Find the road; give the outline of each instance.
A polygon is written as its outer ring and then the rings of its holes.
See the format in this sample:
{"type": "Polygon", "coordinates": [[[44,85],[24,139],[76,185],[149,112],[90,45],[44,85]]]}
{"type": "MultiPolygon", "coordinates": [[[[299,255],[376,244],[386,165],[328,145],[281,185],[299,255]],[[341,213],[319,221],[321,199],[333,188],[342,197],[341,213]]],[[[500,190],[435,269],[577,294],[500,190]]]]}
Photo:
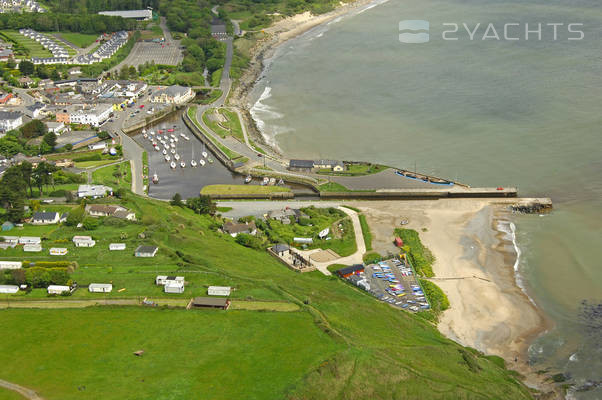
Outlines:
{"type": "Polygon", "coordinates": [[[118,133],[121,139],[122,146],[125,159],[129,159],[131,164],[132,174],[132,192],[139,195],[144,196],[144,182],[143,171],[142,154],[144,150],[130,137],[119,131],[118,133]]]}

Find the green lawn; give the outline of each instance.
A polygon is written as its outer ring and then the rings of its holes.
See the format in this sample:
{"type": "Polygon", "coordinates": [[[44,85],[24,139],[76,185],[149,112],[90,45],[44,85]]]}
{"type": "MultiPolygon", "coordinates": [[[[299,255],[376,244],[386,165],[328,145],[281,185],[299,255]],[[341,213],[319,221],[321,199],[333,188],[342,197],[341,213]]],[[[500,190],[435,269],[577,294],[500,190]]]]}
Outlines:
{"type": "Polygon", "coordinates": [[[171,310],[118,307],[104,308],[53,310],[2,310],[3,333],[10,335],[3,340],[3,347],[19,349],[21,356],[16,359],[7,353],[1,354],[0,359],[4,366],[0,375],[42,393],[45,399],[190,399],[199,397],[216,399],[274,399],[299,382],[306,371],[318,367],[322,361],[343,347],[315,326],[309,314],[300,312],[202,311],[171,310]],[[144,355],[138,358],[132,354],[143,349],[144,355]]]}
{"type": "Polygon", "coordinates": [[[220,68],[212,73],[211,76],[211,86],[216,87],[216,88],[220,86],[221,78],[223,70],[220,68]]]}
{"type": "Polygon", "coordinates": [[[229,185],[225,184],[223,185],[210,185],[206,186],[201,189],[201,194],[205,195],[220,194],[266,194],[282,192],[291,192],[290,188],[278,186],[271,186],[249,185],[229,185]]]}
{"type": "Polygon", "coordinates": [[[76,162],[75,165],[76,168],[90,168],[99,167],[105,165],[110,164],[115,162],[115,160],[101,160],[99,161],[92,161],[76,162]]]}
{"type": "Polygon", "coordinates": [[[108,166],[95,170],[92,174],[92,179],[94,183],[106,185],[115,188],[121,187],[129,190],[131,187],[131,167],[129,161],[125,161],[117,165],[108,166]],[[119,176],[115,176],[117,171],[119,176]]]}
{"type": "Polygon", "coordinates": [[[22,400],[25,398],[16,392],[0,387],[0,398],[4,400],[22,400]]]}
{"type": "Polygon", "coordinates": [[[369,226],[366,219],[365,215],[361,214],[359,214],[359,218],[364,239],[365,245],[367,251],[371,251],[372,249],[372,237],[369,226]]]}
{"type": "MultiPolygon", "coordinates": [[[[326,277],[318,271],[301,274],[291,271],[264,251],[250,249],[237,244],[234,238],[215,231],[221,222],[207,216],[196,215],[189,209],[129,194],[123,204],[136,212],[142,222],[117,226],[105,223],[90,233],[101,242],[94,248],[73,250],[66,259],[77,261],[80,266],[73,275],[83,284],[98,279],[113,279],[115,286],[127,287],[120,295],[136,297],[135,293],[181,301],[210,284],[232,283],[235,298],[246,301],[295,303],[300,310],[296,312],[214,311],[129,307],[48,310],[16,309],[0,310],[0,332],[3,338],[0,378],[37,390],[46,399],[186,399],[190,398],[231,399],[410,399],[526,399],[531,398],[529,390],[516,380],[516,374],[503,369],[499,362],[447,339],[430,323],[418,316],[395,309],[335,277],[326,277]],[[155,272],[170,270],[189,279],[192,285],[183,296],[158,294],[152,282],[155,272]],[[154,259],[133,258],[132,251],[138,243],[155,243],[161,248],[154,259]],[[109,254],[106,248],[113,241],[126,241],[129,250],[109,254]],[[145,350],[142,358],[131,355],[135,350],[145,350]],[[137,238],[144,231],[147,239],[137,238]]],[[[85,233],[75,228],[35,227],[46,230],[44,248],[54,241],[85,233]]],[[[16,257],[17,248],[2,253],[3,260],[16,257]]],[[[77,290],[73,298],[93,298],[84,290],[77,290]]],[[[39,289],[21,298],[44,298],[39,289]]],[[[21,251],[17,258],[26,259],[21,251]]]]}
{"type": "Polygon", "coordinates": [[[352,164],[348,165],[346,170],[341,172],[334,172],[329,169],[322,169],[316,172],[325,175],[348,176],[357,176],[368,175],[378,173],[390,168],[385,166],[377,164],[352,164]]]}
{"type": "Polygon", "coordinates": [[[87,34],[71,32],[55,32],[54,34],[61,37],[76,46],[81,48],[85,48],[93,44],[98,37],[98,35],[92,34],[87,34]]]}
{"type": "Polygon", "coordinates": [[[203,122],[216,133],[223,138],[228,136],[232,136],[244,143],[244,137],[240,120],[236,112],[223,108],[216,109],[215,107],[206,111],[203,115],[203,122]],[[220,115],[225,121],[217,123],[217,115],[220,115]]]}
{"type": "MultiPolygon", "coordinates": [[[[52,53],[46,49],[40,44],[34,40],[21,35],[18,31],[4,30],[0,31],[0,35],[4,36],[10,40],[14,42],[20,47],[24,49],[26,54],[30,57],[52,57],[52,53]]],[[[19,48],[15,48],[16,54],[19,54],[19,48]]]]}
{"type": "Polygon", "coordinates": [[[344,186],[335,182],[329,182],[319,186],[319,190],[325,192],[348,192],[352,190],[350,190],[344,186]]]}
{"type": "MultiPolygon", "coordinates": [[[[237,159],[241,157],[241,155],[231,150],[216,140],[211,134],[205,133],[205,136],[212,142],[231,160],[237,159]]],[[[188,115],[195,125],[203,132],[204,132],[199,123],[196,117],[196,112],[197,106],[192,106],[188,108],[188,115]]]]}

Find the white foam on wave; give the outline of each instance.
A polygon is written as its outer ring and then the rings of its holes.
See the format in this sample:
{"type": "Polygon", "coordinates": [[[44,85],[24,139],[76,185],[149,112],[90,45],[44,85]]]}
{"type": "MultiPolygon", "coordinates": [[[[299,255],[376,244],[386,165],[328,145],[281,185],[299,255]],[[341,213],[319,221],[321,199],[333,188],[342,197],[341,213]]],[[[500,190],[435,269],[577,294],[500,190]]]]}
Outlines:
{"type": "Polygon", "coordinates": [[[278,146],[275,138],[279,134],[291,131],[290,128],[283,127],[270,123],[268,128],[265,121],[271,121],[283,118],[284,115],[278,112],[271,106],[269,106],[263,102],[272,97],[271,90],[272,90],[270,86],[266,86],[259,98],[250,109],[250,113],[265,141],[271,146],[278,148],[278,146]]]}
{"type": "Polygon", "coordinates": [[[523,292],[527,297],[532,304],[537,307],[537,305],[533,299],[529,295],[525,287],[523,279],[520,273],[520,264],[521,260],[522,252],[517,242],[516,227],[514,223],[509,221],[499,221],[497,225],[497,229],[504,234],[504,238],[512,242],[514,250],[516,255],[516,259],[513,267],[515,280],[516,284],[523,292]]]}
{"type": "Polygon", "coordinates": [[[355,15],[358,15],[377,6],[388,2],[390,0],[380,0],[372,2],[372,3],[356,12],[355,15]]]}

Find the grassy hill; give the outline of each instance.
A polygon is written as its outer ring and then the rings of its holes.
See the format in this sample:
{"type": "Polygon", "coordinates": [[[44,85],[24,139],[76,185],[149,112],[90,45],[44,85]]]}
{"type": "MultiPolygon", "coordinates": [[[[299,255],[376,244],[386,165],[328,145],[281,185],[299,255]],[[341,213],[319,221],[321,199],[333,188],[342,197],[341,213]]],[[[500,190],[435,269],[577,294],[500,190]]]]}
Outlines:
{"type": "MultiPolygon", "coordinates": [[[[144,231],[148,241],[160,246],[158,258],[143,262],[126,254],[110,258],[97,246],[87,257],[73,251],[71,259],[79,258],[78,281],[85,284],[87,279],[122,279],[137,290],[122,292],[121,296],[159,295],[151,290],[152,270],[170,269],[193,281],[195,286],[179,297],[200,293],[206,285],[226,282],[241,289],[235,296],[243,299],[284,301],[298,304],[299,311],[275,312],[239,310],[215,311],[127,307],[98,307],[76,310],[41,310],[13,309],[0,311],[3,350],[0,354],[1,378],[35,389],[47,399],[143,399],[147,398],[176,399],[202,398],[207,399],[477,399],[531,399],[529,390],[516,379],[516,374],[501,368],[499,358],[485,356],[445,338],[428,322],[417,316],[394,309],[334,277],[326,277],[318,272],[299,274],[291,271],[265,253],[240,246],[230,236],[217,233],[215,220],[160,202],[130,196],[125,203],[140,215],[143,222],[124,229],[132,239],[137,231],[144,231]],[[145,350],[144,357],[134,357],[132,351],[145,350]]],[[[99,233],[110,236],[109,227],[101,227],[99,233]]],[[[60,228],[50,235],[62,235],[60,228]]],[[[74,233],[65,229],[66,238],[74,233]]]]}

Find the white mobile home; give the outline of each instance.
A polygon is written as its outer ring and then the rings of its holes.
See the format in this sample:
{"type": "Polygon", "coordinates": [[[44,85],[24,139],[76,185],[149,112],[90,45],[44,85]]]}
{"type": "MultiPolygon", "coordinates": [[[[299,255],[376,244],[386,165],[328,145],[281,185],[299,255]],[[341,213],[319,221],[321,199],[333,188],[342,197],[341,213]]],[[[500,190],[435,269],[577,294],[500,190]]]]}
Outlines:
{"type": "Polygon", "coordinates": [[[231,292],[231,287],[217,286],[209,286],[208,291],[208,295],[213,296],[229,296],[231,292]]]}
{"type": "Polygon", "coordinates": [[[69,251],[65,248],[52,248],[49,250],[49,254],[51,255],[58,256],[62,256],[67,254],[68,252],[69,251]]]}
{"type": "Polygon", "coordinates": [[[109,246],[109,250],[112,251],[121,251],[126,249],[126,244],[124,243],[111,243],[109,246]]]}
{"type": "Polygon", "coordinates": [[[165,285],[174,282],[180,283],[184,284],[185,278],[181,276],[157,276],[156,279],[156,285],[165,285]]]}
{"type": "Polygon", "coordinates": [[[42,248],[40,244],[27,244],[23,246],[23,251],[26,252],[41,252],[42,250],[42,248]]]}
{"type": "Polygon", "coordinates": [[[70,292],[71,290],[72,289],[68,286],[56,285],[49,285],[47,289],[48,294],[57,294],[59,295],[63,293],[70,292]]]}
{"type": "Polygon", "coordinates": [[[89,236],[74,236],[72,240],[76,247],[94,247],[96,242],[89,236]]]}
{"type": "Polygon", "coordinates": [[[20,261],[0,261],[0,269],[20,269],[22,266],[22,262],[20,261]]]}
{"type": "Polygon", "coordinates": [[[98,293],[110,293],[112,290],[112,284],[92,283],[88,285],[89,292],[98,293]]]}
{"type": "Polygon", "coordinates": [[[173,282],[168,282],[164,287],[164,292],[167,293],[183,293],[184,291],[184,284],[183,282],[179,282],[171,281],[173,282]]]}
{"type": "Polygon", "coordinates": [[[3,236],[4,241],[1,243],[4,243],[12,245],[17,245],[19,242],[19,237],[13,236],[3,236]]]}
{"type": "Polygon", "coordinates": [[[5,294],[13,294],[18,292],[19,291],[19,287],[14,285],[0,285],[0,293],[5,294]]]}
{"type": "Polygon", "coordinates": [[[20,237],[19,240],[19,244],[25,245],[30,244],[41,244],[41,238],[39,237],[20,237]]]}

